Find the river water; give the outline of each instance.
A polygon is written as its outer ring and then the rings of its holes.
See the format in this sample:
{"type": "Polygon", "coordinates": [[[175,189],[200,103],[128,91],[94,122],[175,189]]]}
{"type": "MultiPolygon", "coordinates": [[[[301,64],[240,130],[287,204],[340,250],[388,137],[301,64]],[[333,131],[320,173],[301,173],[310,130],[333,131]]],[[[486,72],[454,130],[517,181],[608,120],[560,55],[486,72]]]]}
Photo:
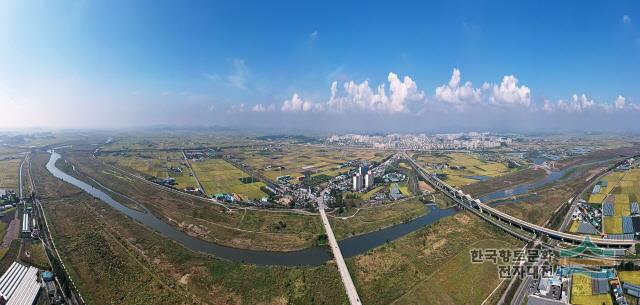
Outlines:
{"type": "MultiPolygon", "coordinates": [[[[191,236],[177,229],[155,216],[147,210],[139,211],[132,209],[118,202],[103,191],[87,183],[65,173],[54,165],[61,155],[52,150],[51,155],[46,167],[49,172],[56,177],[81,189],[104,202],[115,209],[182,245],[188,249],[213,255],[228,260],[259,265],[306,266],[313,266],[322,264],[331,259],[329,249],[324,246],[316,246],[297,251],[283,252],[249,250],[223,246],[191,236]]],[[[439,209],[428,205],[428,213],[411,221],[376,231],[348,238],[339,242],[343,257],[350,257],[364,253],[385,243],[394,240],[421,228],[431,224],[442,218],[456,213],[455,208],[439,209]]]]}
{"type": "Polygon", "coordinates": [[[604,164],[615,159],[616,158],[606,159],[606,160],[590,162],[572,166],[557,171],[553,171],[541,179],[531,183],[522,184],[515,187],[494,192],[479,198],[483,202],[489,202],[498,199],[524,194],[544,186],[566,176],[571,172],[577,169],[595,164],[604,164]]]}

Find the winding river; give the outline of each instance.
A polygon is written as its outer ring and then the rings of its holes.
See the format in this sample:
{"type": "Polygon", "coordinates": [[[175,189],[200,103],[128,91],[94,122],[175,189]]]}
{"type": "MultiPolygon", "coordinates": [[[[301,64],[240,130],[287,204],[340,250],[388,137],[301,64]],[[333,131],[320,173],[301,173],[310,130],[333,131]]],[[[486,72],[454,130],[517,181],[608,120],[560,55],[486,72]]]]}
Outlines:
{"type": "Polygon", "coordinates": [[[543,178],[536,181],[516,186],[515,187],[497,191],[483,196],[478,199],[484,202],[489,202],[495,200],[523,194],[527,193],[536,189],[538,189],[570,174],[575,170],[579,168],[589,166],[595,164],[604,164],[617,158],[611,158],[604,160],[591,162],[570,166],[561,170],[551,172],[543,178]]]}
{"type": "MultiPolygon", "coordinates": [[[[189,235],[177,229],[155,216],[147,210],[139,211],[132,209],[118,202],[103,191],[87,183],[65,173],[55,166],[56,161],[62,157],[54,151],[50,151],[51,155],[46,167],[49,172],[56,177],[81,189],[93,196],[100,199],[108,205],[191,250],[210,254],[220,258],[238,262],[260,265],[303,266],[311,266],[320,265],[332,258],[327,247],[321,246],[316,246],[297,251],[285,252],[261,251],[233,248],[212,243],[189,235]]],[[[372,232],[348,238],[339,242],[343,256],[350,257],[364,253],[385,243],[394,240],[425,226],[429,225],[444,217],[456,214],[455,208],[439,209],[430,205],[428,213],[411,221],[372,232]]]]}

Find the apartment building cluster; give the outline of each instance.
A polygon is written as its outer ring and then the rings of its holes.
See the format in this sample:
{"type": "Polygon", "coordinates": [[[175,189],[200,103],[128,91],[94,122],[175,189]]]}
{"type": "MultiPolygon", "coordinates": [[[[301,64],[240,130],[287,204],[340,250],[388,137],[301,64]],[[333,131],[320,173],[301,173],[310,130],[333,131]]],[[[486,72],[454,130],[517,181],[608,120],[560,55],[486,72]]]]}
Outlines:
{"type": "Polygon", "coordinates": [[[370,147],[381,149],[400,149],[423,150],[454,150],[459,149],[472,150],[493,148],[503,146],[507,146],[512,143],[512,139],[508,137],[491,134],[486,132],[482,133],[476,132],[470,132],[468,133],[442,134],[429,135],[423,134],[416,135],[412,134],[365,135],[356,134],[334,135],[327,138],[327,143],[331,145],[348,145],[370,147]]]}
{"type": "Polygon", "coordinates": [[[357,173],[353,176],[353,180],[352,187],[353,191],[359,191],[371,188],[374,184],[374,175],[370,169],[368,165],[364,165],[359,168],[357,173]]]}

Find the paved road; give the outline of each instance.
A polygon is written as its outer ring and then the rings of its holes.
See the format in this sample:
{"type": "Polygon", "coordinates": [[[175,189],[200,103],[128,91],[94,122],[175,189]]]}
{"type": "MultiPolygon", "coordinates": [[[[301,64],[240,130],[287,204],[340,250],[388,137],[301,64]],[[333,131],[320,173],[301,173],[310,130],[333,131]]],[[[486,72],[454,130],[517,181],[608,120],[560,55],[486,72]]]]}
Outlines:
{"type": "Polygon", "coordinates": [[[196,181],[203,195],[204,193],[205,197],[209,197],[206,192],[198,177],[196,173],[193,169],[183,149],[182,151],[182,155],[188,167],[196,181]]]}
{"type": "Polygon", "coordinates": [[[565,232],[568,231],[568,227],[570,222],[572,218],[572,215],[577,208],[577,204],[580,198],[582,193],[592,188],[596,183],[601,178],[609,173],[612,169],[608,169],[593,178],[593,181],[584,188],[578,192],[571,202],[571,206],[569,210],[565,216],[561,225],[559,231],[565,232]]]}
{"type": "MultiPolygon", "coordinates": [[[[34,213],[36,216],[40,216],[40,219],[45,221],[40,221],[40,226],[45,230],[41,230],[41,239],[45,247],[49,250],[48,252],[56,256],[56,258],[60,263],[65,274],[56,274],[55,280],[59,288],[62,287],[58,278],[62,276],[68,279],[71,286],[68,295],[64,290],[60,289],[66,304],[77,305],[85,304],[84,300],[73,280],[69,277],[67,269],[55,245],[55,243],[50,233],[50,226],[41,204],[37,198],[35,185],[31,169],[31,159],[29,154],[26,158],[26,162],[28,162],[29,182],[32,191],[34,195],[33,199],[34,213]]],[[[51,266],[51,261],[48,262],[51,266]]]]}
{"type": "Polygon", "coordinates": [[[352,305],[360,305],[362,304],[359,298],[358,294],[351,278],[350,274],[340,250],[340,249],[334,235],[328,219],[324,210],[324,206],[321,202],[319,205],[319,210],[322,221],[328,238],[329,245],[331,249],[338,268],[350,303],[352,305]]]}
{"type": "Polygon", "coordinates": [[[23,189],[22,176],[22,172],[23,166],[28,155],[26,155],[24,160],[21,161],[19,169],[19,199],[22,200],[23,196],[23,189]]]}
{"type": "Polygon", "coordinates": [[[533,279],[530,275],[527,275],[522,281],[515,294],[510,304],[513,305],[521,305],[523,302],[526,295],[528,295],[529,289],[528,289],[530,286],[533,279]]]}

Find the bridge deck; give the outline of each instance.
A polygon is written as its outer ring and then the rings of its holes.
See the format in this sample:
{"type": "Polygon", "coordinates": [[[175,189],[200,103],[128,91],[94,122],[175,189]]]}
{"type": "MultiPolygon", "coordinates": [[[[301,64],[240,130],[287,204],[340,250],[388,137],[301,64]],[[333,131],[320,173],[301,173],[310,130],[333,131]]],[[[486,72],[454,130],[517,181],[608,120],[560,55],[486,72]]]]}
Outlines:
{"type": "MultiPolygon", "coordinates": [[[[421,177],[451,198],[462,206],[472,211],[479,216],[489,215],[509,224],[513,226],[517,226],[540,235],[545,235],[554,239],[578,244],[584,242],[585,238],[584,236],[567,233],[558,231],[530,223],[500,211],[483,203],[479,200],[475,199],[459,190],[445,183],[419,166],[412,158],[405,154],[406,158],[412,165],[421,177]]],[[[613,240],[598,238],[591,238],[591,242],[599,246],[612,247],[632,247],[637,242],[634,240],[613,240]]],[[[482,216],[482,218],[496,225],[496,223],[482,216]]],[[[515,232],[509,232],[515,235],[522,233],[513,231],[515,232]]],[[[501,226],[504,230],[514,230],[501,226]]]]}

